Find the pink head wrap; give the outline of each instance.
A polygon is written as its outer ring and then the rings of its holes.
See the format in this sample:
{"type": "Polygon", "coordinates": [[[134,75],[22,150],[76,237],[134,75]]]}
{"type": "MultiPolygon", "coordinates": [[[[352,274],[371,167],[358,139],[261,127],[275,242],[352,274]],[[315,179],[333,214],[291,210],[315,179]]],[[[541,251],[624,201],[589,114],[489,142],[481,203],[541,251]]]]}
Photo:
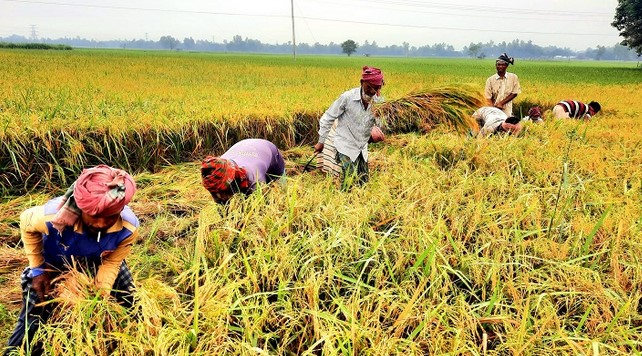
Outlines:
{"type": "Polygon", "coordinates": [[[51,221],[54,227],[61,233],[68,226],[73,226],[83,212],[96,217],[108,217],[119,213],[131,199],[137,189],[132,178],[127,172],[104,165],[100,165],[95,167],[84,170],[76,181],[71,185],[62,198],[59,206],[59,210],[51,221]]]}
{"type": "Polygon", "coordinates": [[[100,165],[95,167],[83,170],[76,182],[74,188],[74,198],[79,209],[83,212],[92,216],[103,217],[114,215],[120,212],[131,199],[136,191],[136,186],[131,176],[123,170],[112,168],[106,165],[100,165]]]}
{"type": "Polygon", "coordinates": [[[385,82],[383,81],[384,77],[382,71],[379,69],[374,67],[364,66],[362,69],[362,73],[361,78],[362,80],[371,84],[381,86],[385,82]]]}

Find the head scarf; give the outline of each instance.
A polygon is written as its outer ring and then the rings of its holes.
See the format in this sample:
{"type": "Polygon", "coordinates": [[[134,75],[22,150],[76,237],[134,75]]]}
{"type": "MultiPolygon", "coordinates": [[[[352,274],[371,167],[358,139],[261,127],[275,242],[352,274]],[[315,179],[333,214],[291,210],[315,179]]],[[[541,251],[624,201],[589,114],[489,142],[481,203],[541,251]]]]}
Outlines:
{"type": "Polygon", "coordinates": [[[382,86],[384,82],[384,75],[380,69],[374,67],[364,66],[362,69],[361,79],[364,81],[377,86],[382,86]]]}
{"type": "Polygon", "coordinates": [[[237,180],[240,189],[245,189],[249,187],[249,183],[247,180],[245,169],[237,166],[233,161],[218,157],[208,156],[201,162],[201,174],[203,186],[211,193],[215,193],[230,190],[234,181],[237,180]]]}
{"type": "Polygon", "coordinates": [[[84,170],[78,178],[65,193],[59,206],[59,210],[52,220],[52,224],[58,231],[62,231],[66,226],[73,226],[83,212],[94,217],[107,217],[120,213],[130,201],[135,193],[136,187],[134,180],[127,172],[104,165],[98,166],[84,170]]]}
{"type": "Polygon", "coordinates": [[[514,58],[512,57],[507,57],[509,56],[505,53],[503,53],[496,59],[496,63],[498,63],[502,62],[508,64],[514,64],[514,58]]]}

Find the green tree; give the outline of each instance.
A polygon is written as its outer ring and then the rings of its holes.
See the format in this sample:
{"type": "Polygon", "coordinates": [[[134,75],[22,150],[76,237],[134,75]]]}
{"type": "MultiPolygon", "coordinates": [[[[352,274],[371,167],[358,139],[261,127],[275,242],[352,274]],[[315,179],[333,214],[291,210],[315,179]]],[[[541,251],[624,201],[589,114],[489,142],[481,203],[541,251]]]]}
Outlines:
{"type": "Polygon", "coordinates": [[[356,42],[352,40],[348,39],[350,40],[347,40],[341,44],[342,52],[347,54],[349,56],[355,52],[358,46],[356,42]]]}
{"type": "Polygon", "coordinates": [[[638,55],[642,55],[642,0],[618,0],[618,4],[614,20],[611,25],[619,30],[621,35],[624,39],[621,44],[635,50],[638,55]]]}
{"type": "Polygon", "coordinates": [[[468,48],[468,53],[471,57],[475,58],[479,58],[479,54],[482,48],[482,44],[480,43],[477,44],[471,43],[468,48]]]}
{"type": "Polygon", "coordinates": [[[179,40],[169,35],[165,36],[162,36],[159,41],[163,47],[173,50],[178,47],[178,46],[180,42],[179,40]]]}

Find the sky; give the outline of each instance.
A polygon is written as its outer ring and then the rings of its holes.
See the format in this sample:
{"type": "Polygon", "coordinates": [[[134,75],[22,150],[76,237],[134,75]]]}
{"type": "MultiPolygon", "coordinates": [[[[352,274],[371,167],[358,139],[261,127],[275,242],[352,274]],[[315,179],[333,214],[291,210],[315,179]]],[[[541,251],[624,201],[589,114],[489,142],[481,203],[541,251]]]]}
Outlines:
{"type": "Polygon", "coordinates": [[[598,46],[612,46],[621,41],[617,31],[611,24],[619,0],[516,0],[503,2],[483,0],[224,0],[84,0],[0,0],[0,38],[15,34],[27,37],[46,38],[76,37],[98,40],[121,40],[144,39],[157,41],[162,36],[169,35],[181,40],[189,38],[219,42],[229,41],[236,35],[272,44],[290,42],[314,44],[340,43],[350,38],[359,44],[376,41],[379,46],[400,45],[404,42],[416,47],[446,42],[459,50],[471,43],[512,41],[517,39],[543,46],[553,46],[581,50],[598,46]]]}

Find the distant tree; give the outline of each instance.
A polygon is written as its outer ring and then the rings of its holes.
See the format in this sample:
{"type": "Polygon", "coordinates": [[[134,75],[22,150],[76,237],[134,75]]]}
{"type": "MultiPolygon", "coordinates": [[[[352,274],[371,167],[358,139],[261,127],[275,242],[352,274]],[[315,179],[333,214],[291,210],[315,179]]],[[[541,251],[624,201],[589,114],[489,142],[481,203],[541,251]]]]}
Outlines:
{"type": "Polygon", "coordinates": [[[184,38],[183,43],[184,48],[187,50],[193,49],[195,46],[195,40],[191,37],[187,38],[184,38]]]}
{"type": "Polygon", "coordinates": [[[168,36],[162,36],[159,41],[162,47],[165,48],[172,50],[176,49],[180,41],[175,38],[171,36],[167,35],[168,36]]]}
{"type": "Polygon", "coordinates": [[[352,40],[348,39],[350,40],[347,40],[341,44],[342,52],[348,55],[349,56],[355,52],[358,46],[356,42],[352,40]]]}
{"type": "Polygon", "coordinates": [[[595,59],[598,60],[602,59],[606,53],[606,48],[607,47],[598,45],[595,54],[595,59]]]}
{"type": "Polygon", "coordinates": [[[482,44],[480,43],[477,44],[471,43],[468,48],[468,53],[471,57],[475,58],[479,58],[479,54],[482,48],[482,44]]]}
{"type": "Polygon", "coordinates": [[[635,50],[638,56],[642,55],[642,0],[618,0],[618,4],[614,20],[611,25],[619,30],[621,35],[624,39],[621,43],[635,50]]]}

